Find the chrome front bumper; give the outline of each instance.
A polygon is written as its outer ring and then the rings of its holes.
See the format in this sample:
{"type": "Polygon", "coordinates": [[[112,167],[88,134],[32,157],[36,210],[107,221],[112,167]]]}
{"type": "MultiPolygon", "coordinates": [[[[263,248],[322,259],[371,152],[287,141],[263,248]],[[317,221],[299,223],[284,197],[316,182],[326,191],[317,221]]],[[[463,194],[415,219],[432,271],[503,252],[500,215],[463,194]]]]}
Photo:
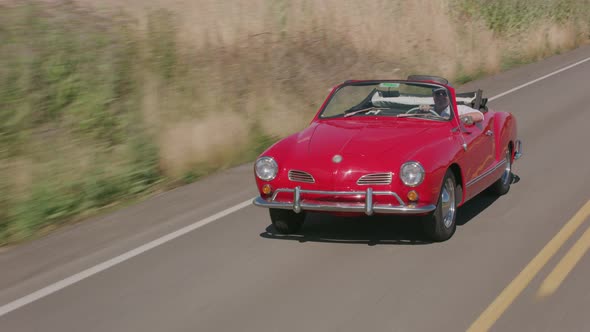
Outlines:
{"type": "Polygon", "coordinates": [[[515,151],[514,160],[517,160],[522,157],[523,154],[522,149],[522,143],[520,139],[517,139],[515,143],[515,151]]]}
{"type": "Polygon", "coordinates": [[[365,191],[328,191],[302,190],[299,186],[292,189],[278,189],[269,200],[263,198],[259,196],[253,200],[253,205],[266,208],[291,209],[297,213],[304,211],[346,212],[359,212],[371,215],[375,213],[384,214],[395,214],[404,215],[423,214],[428,213],[436,209],[436,205],[406,205],[395,192],[385,191],[373,191],[370,187],[365,191]],[[365,202],[342,202],[320,201],[308,201],[301,198],[301,194],[331,195],[334,196],[365,196],[365,202]],[[373,204],[373,196],[385,196],[394,196],[400,205],[382,204],[373,204]],[[293,200],[289,202],[283,201],[276,201],[276,198],[279,193],[293,193],[293,200]]]}

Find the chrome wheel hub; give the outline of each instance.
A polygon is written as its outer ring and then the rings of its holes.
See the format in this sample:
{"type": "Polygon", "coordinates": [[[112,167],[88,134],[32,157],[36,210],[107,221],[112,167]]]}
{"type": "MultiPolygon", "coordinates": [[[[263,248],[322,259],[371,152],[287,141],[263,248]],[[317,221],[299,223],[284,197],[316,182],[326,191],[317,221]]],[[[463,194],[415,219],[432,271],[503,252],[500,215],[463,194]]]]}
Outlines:
{"type": "Polygon", "coordinates": [[[455,188],[452,180],[450,178],[446,180],[442,190],[441,196],[442,212],[443,221],[444,225],[448,228],[452,226],[454,218],[455,212],[455,188]]]}
{"type": "Polygon", "coordinates": [[[506,166],[504,172],[503,172],[501,180],[504,186],[508,185],[511,180],[511,158],[510,151],[507,151],[506,154],[506,166]]]}

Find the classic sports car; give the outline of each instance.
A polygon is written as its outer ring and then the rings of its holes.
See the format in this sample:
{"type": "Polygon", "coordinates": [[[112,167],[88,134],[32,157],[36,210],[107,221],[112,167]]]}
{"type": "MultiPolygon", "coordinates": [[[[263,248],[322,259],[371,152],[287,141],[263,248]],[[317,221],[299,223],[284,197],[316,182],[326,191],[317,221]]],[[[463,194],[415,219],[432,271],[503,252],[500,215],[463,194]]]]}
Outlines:
{"type": "Polygon", "coordinates": [[[301,228],[308,210],[341,215],[367,214],[414,215],[421,221],[428,236],[434,241],[445,241],[455,233],[457,208],[487,188],[498,195],[507,194],[513,180],[512,163],[522,155],[521,142],[517,137],[517,125],[515,117],[510,113],[488,110],[486,98],[482,98],[482,90],[457,95],[446,79],[434,76],[413,75],[404,80],[351,80],[335,86],[307,128],[276,143],[261,154],[254,164],[255,177],[260,196],[254,199],[253,204],[260,207],[269,208],[271,221],[277,231],[283,234],[295,233],[301,228]],[[484,116],[474,123],[472,117],[462,115],[468,105],[470,110],[484,116]]]}

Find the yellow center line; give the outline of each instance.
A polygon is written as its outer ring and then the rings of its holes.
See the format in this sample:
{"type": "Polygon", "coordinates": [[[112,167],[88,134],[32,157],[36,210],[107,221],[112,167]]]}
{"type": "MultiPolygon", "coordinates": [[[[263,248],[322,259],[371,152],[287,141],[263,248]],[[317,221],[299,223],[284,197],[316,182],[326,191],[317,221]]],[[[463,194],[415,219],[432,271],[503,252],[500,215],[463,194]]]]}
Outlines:
{"type": "Polygon", "coordinates": [[[543,282],[538,290],[537,295],[539,298],[548,296],[554,293],[583,256],[587,252],[590,247],[590,228],[589,226],[582,236],[572,247],[555,268],[543,282]]]}
{"type": "Polygon", "coordinates": [[[590,214],[590,201],[588,201],[545,246],[537,255],[518,275],[485,310],[469,328],[467,332],[482,331],[488,331],[491,327],[507,309],[515,299],[527,286],[530,282],[558,250],[579,227],[590,214]]]}

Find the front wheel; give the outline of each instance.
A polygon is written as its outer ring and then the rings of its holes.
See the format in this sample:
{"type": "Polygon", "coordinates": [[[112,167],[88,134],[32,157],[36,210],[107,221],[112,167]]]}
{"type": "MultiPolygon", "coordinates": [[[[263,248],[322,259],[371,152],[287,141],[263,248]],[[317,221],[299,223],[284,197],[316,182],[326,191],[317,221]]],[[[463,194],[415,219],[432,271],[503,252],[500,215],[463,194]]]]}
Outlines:
{"type": "Polygon", "coordinates": [[[271,220],[274,227],[278,233],[283,234],[290,234],[295,233],[300,230],[304,222],[305,216],[305,212],[297,213],[291,210],[279,209],[274,209],[270,208],[269,211],[271,220]]]}
{"type": "Polygon", "coordinates": [[[457,187],[455,178],[451,170],[447,170],[439,196],[436,208],[431,214],[424,216],[423,222],[424,230],[431,240],[438,242],[445,241],[452,237],[456,229],[456,221],[457,197],[456,193],[457,187]]]}

